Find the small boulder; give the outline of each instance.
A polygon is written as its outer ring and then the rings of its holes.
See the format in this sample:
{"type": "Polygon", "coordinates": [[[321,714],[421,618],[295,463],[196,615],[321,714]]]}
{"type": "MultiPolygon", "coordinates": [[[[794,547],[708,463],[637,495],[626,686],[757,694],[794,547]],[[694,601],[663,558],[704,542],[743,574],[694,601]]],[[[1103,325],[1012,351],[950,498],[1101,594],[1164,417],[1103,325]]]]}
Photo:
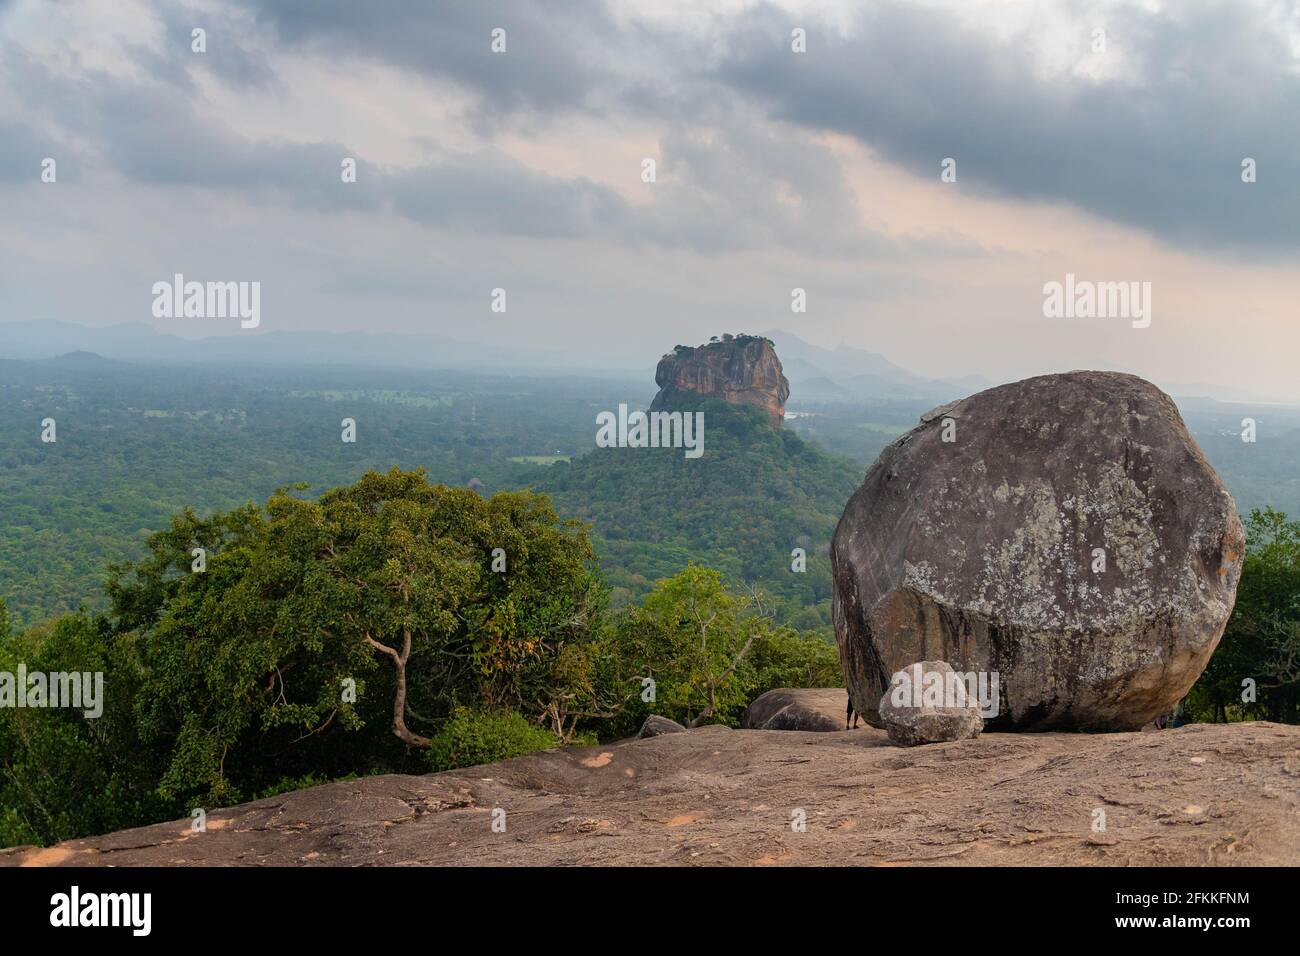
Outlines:
{"type": "Polygon", "coordinates": [[[824,732],[844,730],[848,696],[844,688],[780,688],[763,693],[749,705],[742,720],[742,729],[789,730],[824,732]]]}
{"type": "Polygon", "coordinates": [[[983,724],[979,702],[968,693],[965,683],[945,661],[922,661],[894,674],[889,688],[879,702],[878,712],[891,741],[900,746],[908,746],[974,738],[982,732],[983,724]]]}
{"type": "Polygon", "coordinates": [[[666,734],[683,732],[687,729],[680,724],[668,718],[658,715],[650,715],[646,719],[637,735],[637,740],[666,734]]]}

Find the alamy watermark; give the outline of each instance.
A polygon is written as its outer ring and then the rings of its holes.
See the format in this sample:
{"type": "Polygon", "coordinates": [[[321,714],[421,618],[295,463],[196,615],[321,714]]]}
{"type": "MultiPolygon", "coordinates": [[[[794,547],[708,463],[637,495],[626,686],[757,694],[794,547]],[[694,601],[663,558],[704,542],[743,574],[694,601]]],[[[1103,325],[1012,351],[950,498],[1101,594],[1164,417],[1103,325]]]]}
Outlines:
{"type": "Polygon", "coordinates": [[[596,447],[671,448],[684,448],[686,459],[700,458],[704,452],[704,412],[629,412],[627,404],[619,404],[617,413],[603,410],[596,417],[597,430],[596,447]]]}
{"type": "Polygon", "coordinates": [[[83,892],[74,884],[67,893],[55,893],[50,899],[51,911],[49,919],[50,925],[57,928],[96,927],[119,927],[131,929],[134,937],[150,936],[151,926],[152,894],[148,892],[113,893],[105,892],[83,892]]]}
{"type": "Polygon", "coordinates": [[[260,307],[261,293],[259,281],[186,281],[182,273],[176,273],[171,282],[159,281],[152,285],[153,300],[152,313],[155,318],[239,318],[241,327],[246,329],[257,328],[260,323],[260,307]]]}
{"type": "Polygon", "coordinates": [[[103,713],[103,672],[28,672],[25,663],[19,663],[17,673],[0,670],[0,708],[61,708],[82,709],[85,717],[96,720],[103,713]]]}
{"type": "Polygon", "coordinates": [[[1054,280],[1043,285],[1043,315],[1048,318],[1120,318],[1131,320],[1132,328],[1148,328],[1152,318],[1151,282],[1147,281],[1097,282],[1076,279],[1074,273],[1067,273],[1064,283],[1054,280]]]}
{"type": "Polygon", "coordinates": [[[1000,690],[1000,677],[998,671],[956,672],[924,671],[921,664],[917,663],[892,675],[889,692],[891,705],[900,708],[940,707],[963,708],[971,698],[978,702],[982,719],[995,718],[999,712],[1000,690]]]}

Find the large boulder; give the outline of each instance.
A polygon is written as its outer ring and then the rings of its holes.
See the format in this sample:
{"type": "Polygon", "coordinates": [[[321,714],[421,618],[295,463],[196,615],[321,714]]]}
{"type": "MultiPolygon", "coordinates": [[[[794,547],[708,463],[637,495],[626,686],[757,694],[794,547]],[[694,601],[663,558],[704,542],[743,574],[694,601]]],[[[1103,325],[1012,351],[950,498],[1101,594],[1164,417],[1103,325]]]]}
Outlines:
{"type": "Polygon", "coordinates": [[[814,731],[821,732],[845,730],[848,697],[844,688],[780,688],[763,693],[750,704],[742,720],[742,729],[814,731]]]}
{"type": "Polygon", "coordinates": [[[881,725],[877,707],[892,674],[917,660],[940,660],[998,687],[985,729],[1135,730],[1178,703],[1194,683],[1216,648],[1233,605],[1245,540],[1233,500],[1187,431],[1172,400],[1142,378],[1116,373],[1074,372],[1038,377],[984,391],[923,417],[922,424],[885,449],[849,502],[832,539],[833,613],[843,670],[856,707],[869,722],[881,725]]]}
{"type": "Polygon", "coordinates": [[[969,693],[966,685],[945,661],[923,661],[894,674],[889,688],[881,698],[878,707],[879,715],[891,741],[901,747],[968,739],[978,736],[984,727],[978,697],[969,693]]]}

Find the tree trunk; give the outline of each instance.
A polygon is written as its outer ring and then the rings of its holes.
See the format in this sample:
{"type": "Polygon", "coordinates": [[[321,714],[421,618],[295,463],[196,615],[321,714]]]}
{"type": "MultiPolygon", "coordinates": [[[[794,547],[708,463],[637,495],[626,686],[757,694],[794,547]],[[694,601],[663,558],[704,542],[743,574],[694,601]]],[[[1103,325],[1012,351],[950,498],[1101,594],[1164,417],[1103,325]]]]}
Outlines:
{"type": "Polygon", "coordinates": [[[430,739],[415,733],[408,728],[405,722],[407,688],[406,683],[406,665],[411,652],[412,640],[410,630],[405,630],[403,637],[403,647],[400,653],[395,649],[374,640],[367,632],[364,636],[367,642],[373,648],[391,659],[396,671],[396,688],[393,711],[393,733],[407,745],[427,750],[431,743],[430,739]]]}

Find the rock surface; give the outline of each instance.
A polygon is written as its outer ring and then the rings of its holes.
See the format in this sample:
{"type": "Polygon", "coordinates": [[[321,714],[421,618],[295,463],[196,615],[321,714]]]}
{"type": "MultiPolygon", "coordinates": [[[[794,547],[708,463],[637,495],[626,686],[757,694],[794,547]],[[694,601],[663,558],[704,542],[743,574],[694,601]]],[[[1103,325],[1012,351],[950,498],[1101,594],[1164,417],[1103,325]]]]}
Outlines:
{"type": "Polygon", "coordinates": [[[664,734],[685,732],[686,728],[682,725],[666,717],[652,714],[645,719],[637,735],[637,739],[643,739],[664,734]]]}
{"type": "Polygon", "coordinates": [[[810,731],[817,732],[841,731],[845,729],[848,697],[845,688],[815,688],[807,689],[781,688],[766,692],[755,699],[748,707],[742,721],[742,729],[810,731]]]}
{"type": "Polygon", "coordinates": [[[651,411],[676,408],[684,397],[699,395],[718,399],[733,404],[750,405],[763,409],[773,426],[780,426],[784,418],[784,406],[790,392],[789,384],[771,342],[763,338],[743,335],[693,348],[681,346],[661,359],[657,367],[655,380],[660,389],[650,407],[651,411]]]}
{"type": "Polygon", "coordinates": [[[979,700],[968,695],[966,686],[955,678],[955,672],[946,662],[924,661],[913,665],[893,675],[891,685],[878,704],[879,715],[891,741],[900,746],[909,746],[970,739],[979,735],[983,728],[979,700]],[[931,702],[927,684],[933,680],[939,691],[931,702]]]}
{"type": "Polygon", "coordinates": [[[894,672],[921,658],[947,661],[960,671],[999,674],[1000,705],[986,728],[1136,730],[1185,696],[1216,648],[1234,601],[1245,540],[1234,502],[1185,428],[1171,398],[1135,376],[1100,372],[1075,372],[1035,378],[987,390],[924,417],[921,425],[886,448],[847,505],[833,539],[834,617],[841,660],[856,708],[878,726],[877,704],[894,672]]]}
{"type": "Polygon", "coordinates": [[[1263,723],[1196,725],[1156,733],[1076,734],[984,734],[976,739],[905,750],[889,746],[884,732],[870,728],[832,733],[734,731],[715,726],[607,747],[558,749],[491,765],[432,775],[367,777],[294,792],[208,813],[206,833],[192,833],[190,818],[46,848],[0,852],[0,866],[265,865],[853,865],[1295,865],[1300,859],[1300,727],[1263,723]],[[806,811],[807,832],[790,831],[793,808],[806,811]],[[506,810],[506,833],[492,832],[493,808],[506,810]],[[1092,832],[1093,812],[1106,813],[1106,832],[1092,832]]]}

